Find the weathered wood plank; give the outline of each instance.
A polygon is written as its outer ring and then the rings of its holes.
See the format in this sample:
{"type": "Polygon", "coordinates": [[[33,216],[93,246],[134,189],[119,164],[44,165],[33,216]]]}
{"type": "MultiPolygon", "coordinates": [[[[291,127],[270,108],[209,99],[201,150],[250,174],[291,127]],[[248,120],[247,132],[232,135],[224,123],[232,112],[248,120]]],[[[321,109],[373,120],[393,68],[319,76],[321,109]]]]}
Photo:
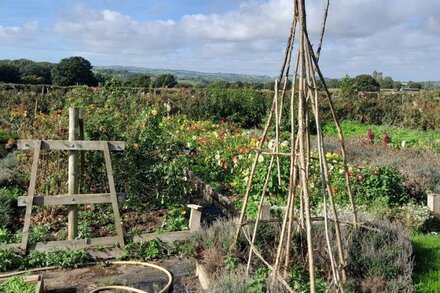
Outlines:
{"type": "MultiPolygon", "coordinates": [[[[32,142],[34,148],[33,161],[31,170],[31,174],[30,183],[28,191],[28,197],[30,202],[33,202],[33,198],[35,193],[37,174],[40,153],[42,142],[39,140],[32,142]]],[[[22,239],[20,248],[27,251],[27,246],[31,221],[32,205],[28,205],[26,208],[24,220],[24,225],[22,235],[22,239]]]]}
{"type": "MultiPolygon", "coordinates": [[[[97,204],[112,203],[110,193],[104,193],[102,194],[83,194],[67,195],[63,195],[43,196],[37,195],[33,197],[33,205],[38,206],[64,205],[90,204],[97,204]]],[[[26,206],[30,200],[28,196],[19,196],[17,204],[20,207],[26,206]]],[[[118,202],[123,203],[125,200],[125,193],[117,193],[118,202]]]]}
{"type": "Polygon", "coordinates": [[[39,276],[38,283],[37,281],[36,287],[36,291],[34,292],[39,293],[44,293],[44,280],[42,276],[39,276]]]}
{"type": "MultiPolygon", "coordinates": [[[[123,151],[125,148],[125,142],[121,141],[79,141],[57,140],[41,140],[41,150],[83,150],[92,151],[94,150],[99,151],[103,151],[108,144],[110,151],[123,151]]],[[[33,143],[37,140],[17,140],[17,148],[21,150],[26,150],[33,149],[35,144],[33,143]]]]}
{"type": "Polygon", "coordinates": [[[162,241],[167,243],[171,243],[175,241],[183,241],[188,240],[191,236],[191,232],[187,230],[188,231],[181,231],[162,233],[150,233],[134,236],[133,241],[136,242],[140,242],[152,240],[157,238],[162,241]]]}
{"type": "MultiPolygon", "coordinates": [[[[118,244],[118,236],[112,236],[110,237],[103,237],[87,239],[73,240],[51,241],[47,242],[29,243],[28,245],[28,249],[42,252],[50,250],[54,248],[78,249],[82,249],[102,246],[112,246],[118,244]]],[[[20,244],[6,244],[5,247],[10,248],[20,248],[20,244]]]]}
{"type": "Polygon", "coordinates": [[[111,161],[110,152],[110,144],[107,142],[103,149],[106,168],[109,185],[111,201],[114,215],[115,227],[119,242],[119,243],[122,248],[125,246],[124,239],[124,235],[120,215],[119,208],[115,186],[111,161]]]}

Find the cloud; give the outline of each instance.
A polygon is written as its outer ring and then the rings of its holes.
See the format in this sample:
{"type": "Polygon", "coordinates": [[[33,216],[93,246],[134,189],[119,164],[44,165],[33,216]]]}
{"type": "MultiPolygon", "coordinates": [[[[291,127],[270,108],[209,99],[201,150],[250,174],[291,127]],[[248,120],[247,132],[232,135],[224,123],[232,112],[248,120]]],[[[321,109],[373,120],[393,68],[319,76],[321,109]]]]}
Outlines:
{"type": "Polygon", "coordinates": [[[34,34],[38,31],[38,22],[27,22],[20,26],[4,26],[0,25],[0,42],[5,44],[12,45],[23,41],[27,41],[33,38],[34,34]]]}
{"type": "MultiPolygon", "coordinates": [[[[291,21],[293,6],[293,0],[244,0],[233,10],[220,13],[184,15],[177,19],[169,20],[139,21],[118,12],[109,10],[96,11],[78,6],[55,24],[54,31],[64,39],[72,47],[92,54],[108,55],[110,60],[118,60],[121,64],[206,71],[241,72],[260,74],[275,74],[280,64],[291,21]]],[[[346,73],[355,74],[380,70],[397,78],[408,79],[414,73],[411,68],[418,68],[417,77],[428,78],[440,73],[432,65],[439,62],[437,45],[440,32],[440,20],[435,12],[440,11],[440,1],[386,0],[332,0],[322,58],[325,75],[338,77],[346,73]],[[425,71],[419,71],[422,66],[431,67],[425,71]]],[[[324,4],[324,0],[311,0],[307,2],[308,29],[315,43],[320,33],[324,4]]]]}

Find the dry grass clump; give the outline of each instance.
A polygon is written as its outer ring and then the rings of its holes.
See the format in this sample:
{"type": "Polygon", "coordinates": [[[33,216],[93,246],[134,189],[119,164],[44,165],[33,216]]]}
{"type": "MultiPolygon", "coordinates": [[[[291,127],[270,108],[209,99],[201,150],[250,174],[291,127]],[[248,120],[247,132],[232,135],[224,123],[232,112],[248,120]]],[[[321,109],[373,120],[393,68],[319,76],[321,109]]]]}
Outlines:
{"type": "Polygon", "coordinates": [[[196,232],[193,238],[197,248],[198,257],[205,266],[208,274],[214,274],[223,268],[224,259],[228,253],[229,248],[234,238],[236,229],[235,222],[231,220],[220,219],[212,224],[211,226],[196,232]]]}

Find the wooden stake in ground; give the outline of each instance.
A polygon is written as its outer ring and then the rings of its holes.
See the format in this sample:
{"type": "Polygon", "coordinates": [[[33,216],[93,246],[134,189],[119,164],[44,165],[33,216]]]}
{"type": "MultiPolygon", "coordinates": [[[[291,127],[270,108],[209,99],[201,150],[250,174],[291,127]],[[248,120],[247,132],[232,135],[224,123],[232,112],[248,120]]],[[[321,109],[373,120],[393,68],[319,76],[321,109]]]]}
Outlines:
{"type": "MultiPolygon", "coordinates": [[[[78,194],[79,164],[79,151],[71,150],[69,153],[68,178],[68,194],[71,195],[78,194]]],[[[79,140],[80,133],[79,120],[79,109],[70,107],[69,110],[69,141],[79,140]]],[[[68,240],[73,240],[77,237],[78,231],[78,206],[76,205],[69,206],[68,223],[68,240]]]]}

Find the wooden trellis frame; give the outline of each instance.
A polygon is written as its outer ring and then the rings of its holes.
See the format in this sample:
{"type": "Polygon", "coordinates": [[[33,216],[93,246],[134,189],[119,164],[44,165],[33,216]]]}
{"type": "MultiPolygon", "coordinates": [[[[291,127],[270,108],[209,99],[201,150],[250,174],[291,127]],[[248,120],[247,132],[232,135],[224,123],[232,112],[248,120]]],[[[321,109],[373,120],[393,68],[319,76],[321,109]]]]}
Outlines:
{"type": "MultiPolygon", "coordinates": [[[[23,150],[33,149],[33,160],[29,187],[27,196],[19,197],[18,202],[18,206],[26,206],[22,239],[20,249],[27,250],[32,210],[34,206],[42,205],[46,206],[51,205],[67,205],[111,203],[113,211],[117,236],[115,237],[104,237],[89,239],[89,242],[106,245],[115,240],[122,247],[124,247],[124,235],[119,211],[118,198],[123,199],[123,194],[116,193],[112,166],[111,162],[110,151],[123,151],[125,148],[125,142],[117,141],[74,141],[52,140],[18,140],[17,145],[18,149],[23,150]],[[84,194],[62,195],[45,196],[35,195],[38,166],[40,157],[41,150],[89,151],[103,151],[109,186],[109,193],[93,194],[84,194]]],[[[77,240],[61,241],[65,245],[69,245],[74,246],[77,240]]]]}

